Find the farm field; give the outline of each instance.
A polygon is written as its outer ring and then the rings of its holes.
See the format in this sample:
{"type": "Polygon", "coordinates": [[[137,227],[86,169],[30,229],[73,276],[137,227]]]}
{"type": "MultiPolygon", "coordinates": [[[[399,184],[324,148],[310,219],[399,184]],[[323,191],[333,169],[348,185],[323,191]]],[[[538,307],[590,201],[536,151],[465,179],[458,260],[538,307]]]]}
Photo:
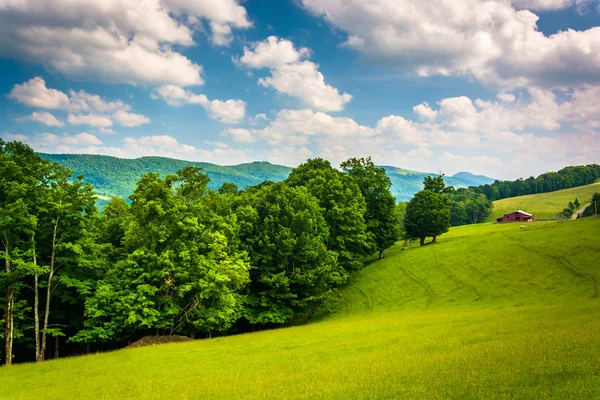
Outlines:
{"type": "Polygon", "coordinates": [[[414,245],[403,251],[398,244],[388,251],[385,259],[369,264],[319,312],[314,322],[304,326],[199,341],[133,349],[0,369],[0,398],[13,399],[38,398],[231,398],[596,398],[600,397],[600,302],[598,295],[600,240],[600,218],[562,222],[533,223],[520,230],[518,224],[461,226],[440,237],[437,245],[421,247],[414,245]]]}
{"type": "Polygon", "coordinates": [[[491,214],[487,219],[488,222],[493,222],[497,218],[514,211],[519,208],[527,212],[534,214],[537,219],[551,219],[558,212],[567,207],[568,203],[578,198],[582,206],[591,200],[593,194],[600,191],[600,181],[589,185],[547,193],[538,194],[515,197],[494,201],[494,209],[491,214]]]}

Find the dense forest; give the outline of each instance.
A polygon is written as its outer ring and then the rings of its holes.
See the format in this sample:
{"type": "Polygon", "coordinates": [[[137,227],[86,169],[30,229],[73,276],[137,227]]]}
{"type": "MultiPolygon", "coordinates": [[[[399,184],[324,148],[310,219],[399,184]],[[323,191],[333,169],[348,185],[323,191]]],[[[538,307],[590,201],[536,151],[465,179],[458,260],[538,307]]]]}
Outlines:
{"type": "Polygon", "coordinates": [[[520,179],[513,181],[496,181],[492,184],[488,184],[472,188],[475,193],[482,193],[491,201],[531,194],[545,193],[565,189],[587,185],[595,182],[600,176],[600,165],[593,164],[585,166],[574,166],[566,167],[556,172],[551,172],[542,174],[535,178],[533,176],[526,179],[520,179]]]}
{"type": "Polygon", "coordinates": [[[349,159],[337,169],[323,159],[311,159],[293,170],[284,182],[264,182],[241,191],[232,183],[223,184],[216,190],[208,190],[210,178],[197,167],[187,166],[173,174],[147,173],[139,180],[128,201],[116,197],[107,202],[102,215],[97,210],[93,186],[60,164],[47,161],[21,142],[0,143],[0,259],[4,267],[0,275],[0,289],[5,362],[35,360],[120,347],[147,335],[184,335],[195,338],[242,332],[304,322],[325,299],[355,271],[361,269],[366,256],[379,256],[400,238],[401,228],[389,177],[369,159],[349,159]]]}

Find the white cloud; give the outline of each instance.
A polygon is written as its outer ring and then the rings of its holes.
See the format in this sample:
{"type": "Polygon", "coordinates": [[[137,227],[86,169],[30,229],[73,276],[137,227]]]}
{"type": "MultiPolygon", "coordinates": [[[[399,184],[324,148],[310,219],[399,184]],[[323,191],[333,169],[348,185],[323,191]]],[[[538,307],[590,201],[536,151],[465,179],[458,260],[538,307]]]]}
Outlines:
{"type": "Polygon", "coordinates": [[[108,117],[103,115],[97,114],[68,114],[68,122],[72,125],[87,125],[95,127],[109,127],[113,125],[112,120],[108,117]]]}
{"type": "Polygon", "coordinates": [[[279,39],[275,36],[271,36],[261,42],[257,42],[253,44],[252,48],[244,47],[244,55],[234,61],[239,64],[252,68],[258,69],[265,68],[276,69],[285,65],[296,63],[310,56],[310,50],[307,48],[302,48],[296,49],[291,41],[284,39],[279,39]]]}
{"type": "Polygon", "coordinates": [[[140,114],[130,113],[125,111],[119,110],[113,116],[116,121],[121,125],[127,127],[134,127],[150,123],[150,119],[145,116],[140,114]]]}
{"type": "Polygon", "coordinates": [[[155,136],[146,136],[139,138],[124,138],[124,145],[121,150],[128,158],[146,156],[159,156],[176,158],[194,161],[202,161],[216,163],[221,165],[230,164],[237,164],[250,161],[250,159],[245,151],[231,148],[224,144],[217,145],[211,150],[204,149],[194,146],[180,143],[176,138],[166,135],[159,135],[155,136]]]}
{"type": "Polygon", "coordinates": [[[518,9],[539,10],[543,11],[550,10],[557,10],[574,6],[578,7],[578,11],[584,11],[588,5],[595,2],[597,0],[511,0],[511,3],[518,9]]]}
{"type": "Polygon", "coordinates": [[[251,24],[247,17],[246,10],[234,0],[221,0],[217,2],[210,0],[102,0],[57,0],[50,2],[43,0],[0,1],[0,51],[4,55],[31,62],[41,63],[49,69],[60,72],[70,77],[90,79],[110,83],[148,84],[155,85],[174,84],[182,86],[203,84],[202,67],[173,49],[172,45],[189,46],[194,45],[193,35],[195,31],[202,31],[202,20],[209,21],[212,42],[217,45],[228,44],[231,40],[231,28],[249,28],[251,24]]]}
{"type": "Polygon", "coordinates": [[[93,135],[86,132],[85,132],[72,136],[66,136],[61,139],[63,143],[67,144],[83,146],[88,145],[100,145],[103,143],[97,137],[93,135]]]}
{"type": "Polygon", "coordinates": [[[246,110],[246,104],[243,100],[233,99],[224,101],[218,100],[209,100],[205,94],[196,94],[190,91],[174,85],[166,85],[156,89],[152,96],[154,98],[162,98],[168,104],[172,106],[181,106],[187,104],[193,104],[202,106],[207,111],[210,118],[217,120],[223,123],[231,124],[235,124],[240,122],[244,119],[246,110]]]}
{"type": "Polygon", "coordinates": [[[42,123],[48,126],[61,127],[65,125],[62,121],[58,120],[54,115],[48,112],[33,112],[30,116],[21,117],[16,119],[18,122],[31,121],[42,123]]]}
{"type": "Polygon", "coordinates": [[[425,102],[413,107],[413,111],[422,119],[431,120],[435,120],[437,117],[438,112],[433,110],[427,102],[425,102]]]}
{"type": "MultiPolygon", "coordinates": [[[[361,53],[370,61],[380,64],[386,64],[420,76],[443,75],[469,75],[486,84],[509,88],[518,87],[539,86],[551,88],[580,87],[587,84],[600,84],[600,26],[585,31],[567,30],[548,36],[537,29],[538,16],[528,10],[516,10],[509,1],[473,0],[454,1],[438,0],[427,1],[415,0],[386,0],[375,2],[359,0],[301,0],[305,8],[348,34],[348,38],[344,45],[361,53]]],[[[546,4],[553,7],[562,7],[568,1],[532,0],[537,5],[546,4]]]]}
{"type": "Polygon", "coordinates": [[[102,128],[102,127],[97,130],[102,134],[107,135],[117,135],[117,132],[110,128],[102,128]]]}
{"type": "Polygon", "coordinates": [[[115,112],[119,110],[129,111],[132,107],[120,100],[114,101],[107,101],[101,98],[99,95],[86,93],[85,91],[81,90],[77,92],[73,90],[69,90],[70,106],[69,104],[68,110],[78,112],[85,111],[93,111],[105,113],[115,112]]]}
{"type": "Polygon", "coordinates": [[[304,147],[299,148],[291,146],[286,146],[284,147],[275,148],[270,151],[268,158],[270,162],[277,164],[289,166],[296,166],[304,162],[313,156],[313,154],[308,148],[304,147]]]}
{"type": "Polygon", "coordinates": [[[305,143],[305,140],[299,139],[305,136],[332,136],[340,138],[345,137],[368,137],[374,135],[373,129],[360,125],[350,118],[342,117],[333,117],[322,112],[315,112],[309,109],[301,110],[286,110],[278,111],[276,118],[264,129],[254,129],[250,131],[255,135],[261,136],[271,143],[279,143],[283,141],[292,142],[298,144],[305,143]]]}
{"type": "Polygon", "coordinates": [[[44,80],[40,77],[36,77],[22,84],[16,84],[8,95],[9,98],[30,107],[49,109],[68,109],[70,106],[70,102],[68,96],[64,93],[58,90],[47,88],[44,80]]]}
{"type": "Polygon", "coordinates": [[[313,109],[326,112],[341,111],[347,103],[351,102],[352,96],[347,93],[340,94],[337,89],[325,83],[324,75],[318,71],[318,65],[305,59],[310,55],[309,49],[305,48],[296,49],[291,41],[270,36],[265,41],[254,43],[251,48],[245,47],[243,55],[238,59],[233,59],[237,64],[252,68],[270,68],[271,76],[259,79],[258,83],[265,87],[271,87],[280,92],[299,99],[304,105],[313,109]]]}
{"type": "MultiPolygon", "coordinates": [[[[91,94],[81,90],[77,92],[69,89],[69,95],[55,89],[47,88],[44,80],[40,77],[36,77],[22,84],[16,84],[9,94],[9,98],[31,107],[61,110],[71,112],[68,116],[68,122],[73,125],[87,125],[99,128],[107,128],[113,125],[113,119],[123,126],[132,127],[151,122],[146,116],[129,112],[132,107],[121,100],[108,101],[95,94],[91,94]],[[88,114],[81,113],[88,112],[88,114]]],[[[50,126],[65,126],[62,122],[57,120],[53,115],[47,112],[34,112],[28,119],[44,123],[50,126]]],[[[111,129],[109,134],[116,134],[111,129]]]]}
{"type": "Polygon", "coordinates": [[[234,142],[241,143],[252,143],[256,141],[256,139],[248,129],[235,128],[231,128],[221,132],[220,136],[230,136],[234,142]]]}

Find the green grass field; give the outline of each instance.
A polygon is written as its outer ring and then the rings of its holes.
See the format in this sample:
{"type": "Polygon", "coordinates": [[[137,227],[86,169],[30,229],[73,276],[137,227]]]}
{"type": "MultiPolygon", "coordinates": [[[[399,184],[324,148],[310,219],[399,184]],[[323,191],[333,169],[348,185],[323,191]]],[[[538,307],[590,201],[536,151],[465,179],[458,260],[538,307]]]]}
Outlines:
{"type": "Polygon", "coordinates": [[[524,230],[518,224],[465,226],[452,229],[433,246],[390,249],[384,260],[374,262],[354,276],[350,284],[325,306],[314,323],[303,326],[214,339],[125,350],[34,364],[17,365],[0,369],[0,398],[12,399],[33,398],[79,399],[152,398],[192,399],[197,398],[257,399],[326,398],[352,399],[373,398],[408,398],[421,399],[472,398],[499,399],[564,398],[583,399],[600,398],[600,306],[597,283],[600,278],[600,218],[571,221],[528,224],[524,230]]]}
{"type": "Polygon", "coordinates": [[[600,192],[600,182],[585,186],[557,191],[555,192],[515,197],[499,200],[494,202],[494,209],[491,216],[486,221],[495,221],[495,219],[502,216],[506,213],[514,212],[519,208],[527,212],[534,214],[537,219],[551,219],[558,212],[566,208],[569,202],[578,198],[582,205],[590,201],[594,193],[600,192]]]}

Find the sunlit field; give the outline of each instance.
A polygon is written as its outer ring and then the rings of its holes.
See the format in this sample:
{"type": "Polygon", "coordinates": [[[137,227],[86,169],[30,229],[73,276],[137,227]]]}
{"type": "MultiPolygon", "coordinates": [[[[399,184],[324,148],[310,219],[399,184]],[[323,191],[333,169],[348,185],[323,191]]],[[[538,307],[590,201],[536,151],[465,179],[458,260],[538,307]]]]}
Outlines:
{"type": "Polygon", "coordinates": [[[133,349],[0,369],[0,398],[40,398],[436,398],[592,398],[600,396],[600,303],[598,299],[600,219],[590,219],[555,223],[534,223],[521,230],[518,224],[466,226],[452,229],[434,245],[422,247],[412,245],[404,251],[399,244],[391,249],[384,260],[371,263],[319,312],[314,323],[303,326],[192,342],[133,349]]]}
{"type": "Polygon", "coordinates": [[[562,211],[571,202],[578,198],[582,206],[588,203],[591,199],[594,193],[600,192],[600,182],[595,183],[585,186],[562,190],[554,192],[515,197],[499,200],[494,202],[494,209],[491,215],[487,220],[492,221],[506,213],[513,212],[519,208],[530,213],[534,214],[537,219],[551,219],[558,212],[562,211]]]}

